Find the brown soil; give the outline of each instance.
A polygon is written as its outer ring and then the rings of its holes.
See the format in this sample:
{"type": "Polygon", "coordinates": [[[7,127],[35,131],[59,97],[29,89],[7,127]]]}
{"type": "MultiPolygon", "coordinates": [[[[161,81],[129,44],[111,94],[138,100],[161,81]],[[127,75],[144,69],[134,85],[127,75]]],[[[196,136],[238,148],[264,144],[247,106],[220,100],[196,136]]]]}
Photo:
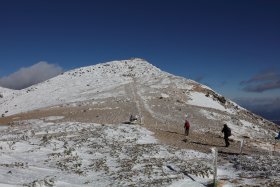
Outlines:
{"type": "MultiPolygon", "coordinates": [[[[184,134],[183,126],[179,127],[177,125],[172,127],[167,124],[163,124],[159,121],[152,118],[148,113],[144,112],[142,116],[145,116],[144,121],[144,126],[154,133],[155,137],[160,141],[158,142],[180,149],[191,149],[196,150],[207,153],[211,152],[211,147],[217,147],[220,154],[228,155],[231,154],[239,154],[240,150],[240,142],[235,141],[231,140],[229,147],[225,147],[224,138],[223,140],[222,133],[216,134],[209,132],[202,133],[194,130],[190,130],[190,134],[187,138],[184,134]]],[[[96,107],[89,110],[90,106],[66,107],[58,107],[42,109],[20,114],[15,115],[3,118],[0,118],[0,124],[4,125],[11,124],[15,121],[33,119],[38,119],[47,117],[52,116],[64,116],[64,118],[57,121],[69,121],[86,122],[106,124],[110,123],[114,124],[127,122],[129,115],[124,112],[125,108],[129,108],[129,104],[126,103],[121,109],[111,106],[112,109],[101,110],[96,107]]],[[[252,140],[247,140],[243,150],[243,154],[269,154],[269,152],[252,146],[251,145],[252,140]]],[[[276,147],[276,151],[280,149],[279,143],[276,147]]]]}

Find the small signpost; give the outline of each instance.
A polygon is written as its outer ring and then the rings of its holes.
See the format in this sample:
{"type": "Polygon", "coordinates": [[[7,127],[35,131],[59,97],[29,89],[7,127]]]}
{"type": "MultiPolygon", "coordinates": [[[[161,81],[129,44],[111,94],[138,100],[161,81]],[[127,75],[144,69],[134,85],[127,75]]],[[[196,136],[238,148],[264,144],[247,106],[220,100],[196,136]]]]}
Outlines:
{"type": "Polygon", "coordinates": [[[274,143],[272,155],[274,155],[276,148],[277,139],[275,137],[275,142],[274,143]]]}
{"type": "Polygon", "coordinates": [[[244,141],[244,137],[240,142],[240,153],[238,154],[242,154],[244,143],[245,139],[244,141]]]}
{"type": "Polygon", "coordinates": [[[218,152],[216,147],[215,147],[211,148],[211,149],[213,156],[213,172],[214,170],[213,179],[213,183],[214,187],[216,186],[217,180],[217,166],[218,152]]]}
{"type": "Polygon", "coordinates": [[[139,116],[140,120],[140,123],[141,125],[144,124],[144,120],[142,115],[139,116]]]}

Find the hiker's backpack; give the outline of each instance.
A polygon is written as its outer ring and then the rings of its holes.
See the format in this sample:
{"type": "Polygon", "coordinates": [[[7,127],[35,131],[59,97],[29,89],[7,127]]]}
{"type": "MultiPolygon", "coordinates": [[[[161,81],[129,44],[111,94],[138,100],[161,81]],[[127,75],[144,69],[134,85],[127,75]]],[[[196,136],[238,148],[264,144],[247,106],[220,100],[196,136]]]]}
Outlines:
{"type": "Polygon", "coordinates": [[[231,130],[228,126],[228,136],[231,136],[231,130]]]}

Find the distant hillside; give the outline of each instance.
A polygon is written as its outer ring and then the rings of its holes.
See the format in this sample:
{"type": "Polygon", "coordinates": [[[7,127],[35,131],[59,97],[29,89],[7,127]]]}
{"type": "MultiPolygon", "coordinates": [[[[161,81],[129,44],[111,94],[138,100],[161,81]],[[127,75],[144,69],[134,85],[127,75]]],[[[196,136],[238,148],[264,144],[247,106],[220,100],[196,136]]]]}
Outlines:
{"type": "Polygon", "coordinates": [[[272,120],[272,122],[279,125],[280,127],[280,120],[272,120]]]}

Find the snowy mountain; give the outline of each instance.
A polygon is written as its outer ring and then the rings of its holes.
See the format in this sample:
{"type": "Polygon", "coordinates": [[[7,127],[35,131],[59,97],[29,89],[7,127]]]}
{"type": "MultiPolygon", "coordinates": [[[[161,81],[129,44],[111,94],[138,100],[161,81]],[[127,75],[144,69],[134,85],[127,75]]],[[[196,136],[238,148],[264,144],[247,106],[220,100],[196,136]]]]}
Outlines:
{"type": "MultiPolygon", "coordinates": [[[[16,163],[18,154],[27,155],[21,159],[21,163],[30,163],[22,166],[27,174],[22,173],[16,168],[15,172],[23,178],[37,170],[28,165],[34,165],[38,168],[61,170],[67,172],[58,176],[52,171],[47,171],[43,174],[23,181],[30,186],[35,182],[45,185],[49,182],[59,186],[72,184],[92,186],[95,182],[96,186],[140,185],[142,180],[148,186],[184,185],[190,182],[183,173],[187,169],[184,164],[186,163],[195,168],[194,163],[190,163],[189,159],[199,159],[201,170],[199,181],[205,182],[209,178],[203,179],[204,174],[211,175],[212,171],[207,163],[211,163],[210,147],[219,147],[224,160],[231,163],[230,170],[224,169],[225,165],[221,165],[220,171],[226,179],[226,183],[232,184],[232,180],[238,178],[240,183],[244,182],[251,184],[251,180],[241,179],[248,166],[240,163],[240,158],[249,162],[247,157],[238,158],[230,155],[234,155],[239,152],[240,142],[246,140],[245,153],[251,155],[255,154],[266,155],[272,152],[275,133],[280,129],[274,124],[244,109],[206,86],[191,80],[164,72],[142,59],[136,59],[116,61],[75,69],[41,83],[22,90],[12,90],[0,88],[0,107],[0,123],[11,124],[12,126],[1,131],[2,143],[2,154],[7,157],[4,162],[16,163]],[[231,149],[223,148],[223,142],[221,130],[224,123],[228,124],[233,131],[231,149]],[[191,141],[184,143],[183,126],[185,115],[191,121],[191,141]],[[131,163],[131,168],[126,171],[127,179],[122,178],[122,173],[117,171],[123,161],[131,163]],[[126,124],[131,114],[139,116],[138,124],[134,126],[126,124]],[[149,163],[143,160],[148,159],[159,168],[149,169],[149,163]],[[82,176],[75,182],[70,178],[80,172],[82,176]],[[138,177],[132,178],[133,167],[138,177]],[[132,145],[140,148],[136,150],[129,150],[132,145]],[[41,157],[36,165],[32,159],[36,158],[41,157]],[[72,165],[67,165],[67,159],[73,160],[72,165]],[[147,173],[140,175],[143,167],[147,173]],[[27,158],[31,151],[33,155],[31,159],[27,158]],[[114,178],[118,180],[118,184],[113,184],[114,178]],[[149,149],[157,151],[151,155],[149,149]],[[243,167],[243,171],[238,171],[237,167],[243,167]],[[102,169],[97,169],[98,163],[102,169]],[[101,152],[97,147],[103,148],[101,152]],[[235,174],[230,176],[227,172],[235,174]]],[[[11,176],[8,184],[20,185],[21,183],[11,176]]],[[[271,177],[264,182],[271,182],[280,175],[271,172],[271,177]]],[[[268,157],[262,162],[272,163],[273,158],[268,157]]],[[[189,174],[195,174],[195,170],[189,170],[189,174]]],[[[280,171],[278,166],[273,171],[280,171]]],[[[7,168],[16,167],[10,164],[7,168]]]]}
{"type": "Polygon", "coordinates": [[[130,77],[134,76],[135,78],[143,76],[144,73],[149,76],[156,76],[160,74],[160,70],[145,62],[136,59],[132,61],[118,61],[81,68],[70,71],[44,82],[19,91],[16,91],[12,94],[6,96],[2,102],[5,106],[1,111],[0,113],[7,111],[6,116],[39,108],[72,102],[83,101],[98,97],[99,98],[106,98],[118,96],[122,94],[114,91],[120,86],[131,83],[134,80],[130,77]],[[106,92],[106,95],[101,93],[106,92]]]}
{"type": "MultiPolygon", "coordinates": [[[[0,90],[5,95],[0,101],[1,106],[0,113],[4,116],[8,116],[37,109],[68,104],[69,105],[80,102],[84,105],[90,103],[114,102],[112,100],[122,100],[128,103],[128,105],[136,103],[136,107],[134,113],[148,112],[151,117],[162,122],[168,121],[178,123],[182,121],[186,113],[195,119],[215,120],[219,119],[221,123],[226,122],[234,125],[239,125],[236,131],[240,131],[239,126],[242,126],[244,133],[249,128],[258,132],[258,128],[253,129],[253,126],[262,126],[265,124],[272,125],[271,123],[245,110],[233,102],[216,93],[211,89],[194,81],[172,75],[162,71],[144,60],[140,59],[134,59],[130,60],[116,61],[81,68],[72,70],[44,82],[19,91],[13,91],[5,89],[0,90]],[[143,111],[140,110],[141,106],[143,104],[143,111]]],[[[115,122],[121,122],[127,119],[127,116],[119,121],[115,122]]],[[[199,127],[203,126],[203,130],[205,125],[200,122],[199,127]]]]}

